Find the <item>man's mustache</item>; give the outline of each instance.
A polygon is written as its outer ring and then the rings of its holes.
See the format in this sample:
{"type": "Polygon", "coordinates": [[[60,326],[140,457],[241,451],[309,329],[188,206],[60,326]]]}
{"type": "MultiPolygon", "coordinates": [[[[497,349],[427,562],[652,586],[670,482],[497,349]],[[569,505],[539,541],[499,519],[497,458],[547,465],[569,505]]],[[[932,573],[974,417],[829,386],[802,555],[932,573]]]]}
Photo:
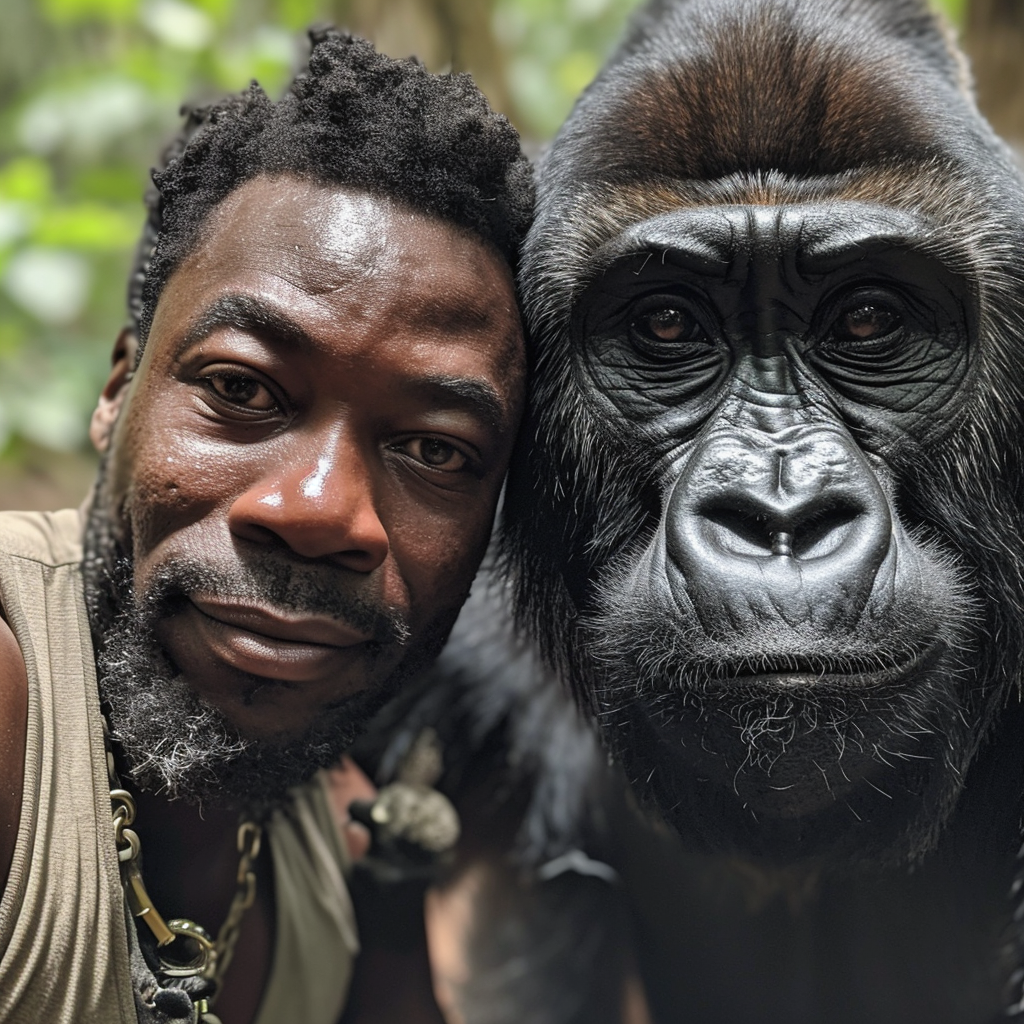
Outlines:
{"type": "Polygon", "coordinates": [[[296,565],[274,555],[250,559],[242,557],[230,564],[217,560],[198,559],[190,556],[179,556],[156,569],[143,592],[136,591],[135,598],[139,615],[150,624],[174,611],[193,594],[206,594],[243,605],[291,614],[335,618],[367,635],[376,644],[405,644],[410,632],[405,616],[372,595],[359,591],[350,578],[321,567],[296,565]]]}

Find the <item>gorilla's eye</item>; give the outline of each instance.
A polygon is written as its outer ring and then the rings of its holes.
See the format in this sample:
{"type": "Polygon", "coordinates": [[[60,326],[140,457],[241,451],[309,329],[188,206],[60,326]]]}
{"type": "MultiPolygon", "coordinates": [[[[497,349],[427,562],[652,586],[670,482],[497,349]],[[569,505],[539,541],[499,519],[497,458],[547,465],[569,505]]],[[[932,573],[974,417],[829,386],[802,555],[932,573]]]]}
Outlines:
{"type": "Polygon", "coordinates": [[[705,333],[695,317],[685,310],[669,307],[663,307],[647,312],[633,320],[630,326],[630,332],[635,343],[643,353],[662,359],[674,359],[686,356],[686,344],[705,340],[705,333]]]}
{"type": "Polygon", "coordinates": [[[901,323],[900,317],[892,310],[884,306],[865,303],[849,309],[841,314],[835,326],[834,336],[837,341],[871,341],[885,337],[892,333],[901,323]]]}
{"type": "Polygon", "coordinates": [[[687,329],[692,323],[692,319],[680,310],[666,309],[657,312],[645,318],[641,322],[648,332],[663,341],[672,341],[679,340],[687,333],[687,329]]]}

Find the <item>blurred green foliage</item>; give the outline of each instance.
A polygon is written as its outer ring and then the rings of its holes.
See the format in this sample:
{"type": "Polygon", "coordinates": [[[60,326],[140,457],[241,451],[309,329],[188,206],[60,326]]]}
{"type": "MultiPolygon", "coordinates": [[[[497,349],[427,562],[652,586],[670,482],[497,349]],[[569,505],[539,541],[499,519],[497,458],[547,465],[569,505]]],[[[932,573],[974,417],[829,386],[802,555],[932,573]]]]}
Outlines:
{"type": "MultiPolygon", "coordinates": [[[[280,90],[297,60],[303,27],[317,20],[344,20],[344,4],[313,0],[3,0],[5,26],[0,36],[0,456],[12,460],[30,445],[67,452],[83,445],[88,414],[104,379],[110,348],[123,319],[124,283],[142,215],[140,199],[154,155],[177,126],[180,103],[244,87],[254,76],[272,95],[280,90]]],[[[494,41],[507,57],[508,90],[520,128],[537,139],[552,132],[613,41],[633,0],[497,0],[492,15],[494,41]]]]}
{"type": "MultiPolygon", "coordinates": [[[[176,127],[179,103],[242,88],[255,76],[272,94],[280,90],[297,60],[300,30],[317,19],[360,27],[356,0],[3,0],[4,27],[0,35],[0,458],[15,459],[26,450],[74,451],[84,445],[86,421],[105,376],[109,350],[123,321],[124,288],[132,247],[142,219],[140,199],[153,156],[176,127]]],[[[540,141],[553,133],[614,42],[635,0],[464,0],[488,12],[490,33],[501,59],[505,95],[498,98],[526,136],[540,141]]],[[[406,0],[436,13],[437,0],[406,0]]],[[[964,0],[946,0],[944,5],[957,16],[964,0]]],[[[472,53],[461,62],[474,71],[472,53]]]]}

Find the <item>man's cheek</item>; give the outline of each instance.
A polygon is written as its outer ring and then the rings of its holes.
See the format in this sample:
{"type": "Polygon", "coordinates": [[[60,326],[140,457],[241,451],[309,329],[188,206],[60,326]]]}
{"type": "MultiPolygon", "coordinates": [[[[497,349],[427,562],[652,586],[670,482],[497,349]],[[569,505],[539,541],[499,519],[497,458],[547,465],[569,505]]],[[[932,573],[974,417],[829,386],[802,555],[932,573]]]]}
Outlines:
{"type": "Polygon", "coordinates": [[[155,425],[156,430],[140,442],[125,506],[131,525],[137,554],[151,550],[170,534],[186,528],[219,511],[225,521],[234,494],[245,484],[241,481],[246,471],[246,461],[238,451],[224,451],[222,447],[187,436],[176,424],[155,425]]]}
{"type": "Polygon", "coordinates": [[[131,526],[136,558],[151,551],[170,534],[187,527],[209,515],[217,506],[217,498],[198,487],[194,476],[185,482],[173,474],[162,478],[142,469],[136,477],[130,490],[125,512],[131,526]]]}
{"type": "MultiPolygon", "coordinates": [[[[486,546],[486,534],[481,542],[439,545],[418,553],[414,568],[407,576],[413,607],[417,610],[419,619],[427,621],[441,618],[445,612],[459,609],[465,600],[486,546]]],[[[468,538],[460,538],[464,543],[468,538]]]]}

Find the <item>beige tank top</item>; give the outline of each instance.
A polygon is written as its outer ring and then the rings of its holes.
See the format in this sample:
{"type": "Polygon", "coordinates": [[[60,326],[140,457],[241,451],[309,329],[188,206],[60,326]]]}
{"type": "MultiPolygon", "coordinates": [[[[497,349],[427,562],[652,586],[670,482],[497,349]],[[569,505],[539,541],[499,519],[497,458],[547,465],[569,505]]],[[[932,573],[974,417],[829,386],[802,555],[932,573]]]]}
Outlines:
{"type": "MultiPolygon", "coordinates": [[[[25,656],[29,682],[24,792],[21,818],[8,884],[0,902],[0,1024],[137,1024],[131,981],[123,899],[113,834],[95,669],[80,572],[80,519],[74,510],[53,513],[0,513],[0,604],[25,656]]],[[[343,1008],[358,945],[353,910],[344,881],[348,857],[329,809],[323,781],[318,777],[296,791],[293,800],[273,816],[267,828],[274,865],[277,930],[272,968],[256,1024],[335,1024],[343,1008]]]]}

